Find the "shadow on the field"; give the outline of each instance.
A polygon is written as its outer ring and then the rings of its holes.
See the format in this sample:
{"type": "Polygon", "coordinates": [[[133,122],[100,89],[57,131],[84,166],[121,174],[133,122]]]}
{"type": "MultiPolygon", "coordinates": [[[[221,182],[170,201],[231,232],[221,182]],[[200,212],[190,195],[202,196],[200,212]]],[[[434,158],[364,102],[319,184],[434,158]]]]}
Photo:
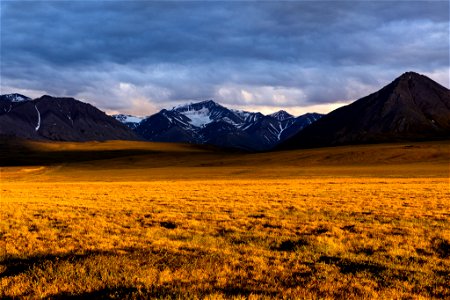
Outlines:
{"type": "Polygon", "coordinates": [[[125,299],[130,298],[139,293],[138,289],[134,287],[117,287],[115,288],[105,288],[98,290],[90,292],[75,294],[64,292],[54,295],[49,296],[44,299],[76,299],[125,299]]]}
{"type": "Polygon", "coordinates": [[[135,287],[125,287],[105,288],[90,292],[74,294],[65,292],[49,296],[44,299],[95,299],[158,299],[174,299],[197,298],[205,297],[209,294],[219,293],[227,298],[236,297],[248,297],[251,295],[255,296],[257,295],[265,297],[275,297],[277,293],[269,293],[248,288],[227,287],[219,289],[212,289],[208,291],[188,292],[189,288],[189,284],[183,284],[186,286],[179,286],[177,289],[172,286],[164,286],[160,285],[147,289],[139,289],[135,287]]]}
{"type": "Polygon", "coordinates": [[[17,139],[5,139],[0,136],[0,167],[17,166],[37,166],[56,165],[64,163],[74,163],[121,158],[135,158],[139,159],[143,156],[148,156],[156,160],[165,161],[169,158],[173,158],[190,162],[198,158],[199,166],[205,167],[210,166],[219,166],[223,164],[219,158],[223,155],[232,155],[249,153],[242,150],[219,148],[207,145],[190,145],[192,144],[179,145],[179,149],[186,149],[186,151],[176,151],[168,149],[164,150],[156,149],[136,149],[132,148],[124,149],[97,149],[94,147],[91,149],[74,149],[48,150],[36,147],[31,143],[25,140],[17,139]],[[213,159],[211,163],[205,164],[205,154],[211,156],[213,159]]]}
{"type": "Polygon", "coordinates": [[[41,266],[50,263],[63,262],[61,261],[75,262],[79,261],[91,256],[98,255],[110,255],[113,253],[105,251],[89,251],[80,254],[72,253],[62,254],[58,255],[50,254],[33,256],[24,258],[18,257],[6,257],[0,261],[0,266],[5,267],[4,271],[0,273],[0,279],[5,277],[12,276],[16,276],[26,272],[36,266],[41,266]]]}
{"type": "MultiPolygon", "coordinates": [[[[161,249],[122,248],[112,251],[85,251],[81,253],[73,253],[49,255],[39,255],[25,258],[17,257],[8,257],[3,259],[0,264],[5,270],[0,274],[0,278],[19,276],[28,272],[34,277],[33,273],[40,274],[36,269],[47,268],[52,265],[52,269],[57,270],[59,263],[63,266],[67,264],[83,264],[85,260],[103,258],[111,264],[123,262],[124,256],[131,261],[138,261],[137,266],[150,265],[161,272],[168,269],[175,270],[186,268],[195,270],[211,263],[210,268],[214,268],[223,263],[223,258],[215,256],[202,250],[182,250],[177,252],[161,249]]],[[[60,292],[47,296],[43,299],[134,299],[165,298],[174,298],[179,299],[196,297],[200,298],[217,293],[222,294],[227,298],[236,297],[248,297],[253,294],[268,297],[276,297],[277,291],[258,288],[258,282],[249,279],[240,281],[221,287],[214,287],[214,278],[210,281],[202,282],[185,282],[176,280],[166,284],[156,283],[146,286],[130,284],[127,279],[120,284],[115,283],[111,287],[107,281],[103,282],[105,286],[89,291],[60,292]],[[203,288],[195,288],[197,284],[203,288]]],[[[17,298],[26,298],[34,295],[28,294],[22,294],[17,298]]],[[[17,299],[14,297],[5,297],[1,299],[17,299]]]]}
{"type": "Polygon", "coordinates": [[[118,150],[75,150],[53,151],[43,151],[30,148],[20,143],[14,144],[6,144],[0,142],[0,166],[31,166],[52,165],[64,163],[72,163],[89,161],[102,160],[141,155],[156,154],[161,153],[158,151],[134,149],[118,150]]]}
{"type": "Polygon", "coordinates": [[[145,249],[129,247],[105,251],[94,251],[90,250],[79,253],[72,252],[59,254],[45,254],[26,257],[7,256],[0,260],[0,264],[3,268],[0,274],[0,279],[10,276],[16,276],[31,271],[35,268],[43,268],[51,264],[61,264],[65,263],[74,264],[89,259],[106,258],[106,261],[112,262],[119,257],[119,261],[123,262],[123,257],[132,261],[137,261],[143,264],[150,264],[155,268],[161,271],[168,268],[175,269],[187,266],[192,265],[194,261],[202,260],[219,263],[221,258],[215,256],[208,252],[199,249],[187,250],[182,249],[176,252],[164,249],[155,249],[149,248],[145,249]]]}
{"type": "Polygon", "coordinates": [[[435,237],[431,240],[431,244],[432,248],[440,258],[445,259],[450,257],[450,242],[447,240],[441,237],[435,237]]]}

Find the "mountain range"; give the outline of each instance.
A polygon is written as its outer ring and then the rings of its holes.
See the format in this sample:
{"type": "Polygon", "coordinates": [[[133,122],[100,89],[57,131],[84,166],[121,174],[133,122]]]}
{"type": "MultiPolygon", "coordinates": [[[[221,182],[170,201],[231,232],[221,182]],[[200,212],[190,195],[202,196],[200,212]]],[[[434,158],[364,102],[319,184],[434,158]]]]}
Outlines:
{"type": "Polygon", "coordinates": [[[269,115],[264,115],[258,112],[251,112],[229,109],[211,100],[177,106],[144,118],[122,114],[109,116],[92,105],[70,98],[51,97],[47,95],[34,99],[18,94],[0,95],[0,137],[16,137],[30,139],[68,141],[111,140],[115,139],[128,140],[144,140],[164,142],[178,142],[198,144],[209,144],[225,148],[234,148],[255,151],[263,151],[273,149],[287,149],[398,141],[436,139],[450,139],[450,91],[427,77],[413,72],[408,71],[380,90],[325,115],[311,113],[295,117],[284,111],[280,111],[269,115]]]}
{"type": "Polygon", "coordinates": [[[27,138],[25,139],[68,141],[111,140],[117,139],[128,140],[144,140],[160,142],[177,142],[197,144],[208,144],[226,148],[233,148],[254,151],[268,150],[315,121],[319,119],[322,115],[314,113],[303,115],[297,118],[284,111],[280,111],[271,115],[229,109],[211,100],[177,106],[169,110],[164,109],[153,115],[144,118],[121,114],[110,116],[91,105],[72,98],[58,98],[45,95],[34,100],[23,95],[17,94],[0,95],[0,136],[27,138]]]}
{"type": "MultiPolygon", "coordinates": [[[[271,115],[265,115],[258,113],[229,109],[211,100],[177,106],[169,110],[164,109],[159,112],[140,121],[133,123],[127,122],[133,117],[129,117],[123,121],[140,136],[149,141],[168,142],[178,142],[198,144],[209,144],[227,148],[235,148],[249,150],[268,150],[301,130],[308,125],[319,119],[322,115],[316,113],[306,114],[296,118],[284,111],[280,111],[271,115]]],[[[113,116],[119,120],[121,115],[113,116]]]]}

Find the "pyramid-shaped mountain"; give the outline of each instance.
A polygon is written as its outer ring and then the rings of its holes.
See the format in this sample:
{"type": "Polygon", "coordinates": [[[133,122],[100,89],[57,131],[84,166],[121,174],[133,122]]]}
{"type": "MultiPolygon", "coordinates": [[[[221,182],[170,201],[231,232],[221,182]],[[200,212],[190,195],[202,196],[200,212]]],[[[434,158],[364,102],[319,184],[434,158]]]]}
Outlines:
{"type": "Polygon", "coordinates": [[[377,92],[360,99],[346,106],[337,109],[323,117],[278,146],[277,149],[289,149],[354,144],[402,141],[413,141],[435,139],[450,139],[450,90],[444,87],[425,76],[412,72],[407,72],[377,92]]]}

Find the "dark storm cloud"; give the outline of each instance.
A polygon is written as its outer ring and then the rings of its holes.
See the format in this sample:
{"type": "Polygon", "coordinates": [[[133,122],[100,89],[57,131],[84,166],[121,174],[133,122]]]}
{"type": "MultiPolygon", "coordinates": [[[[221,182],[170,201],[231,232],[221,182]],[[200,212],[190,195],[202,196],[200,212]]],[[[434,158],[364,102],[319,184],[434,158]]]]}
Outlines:
{"type": "Polygon", "coordinates": [[[298,106],[354,99],[385,84],[405,71],[414,70],[438,76],[437,80],[448,86],[449,48],[449,1],[380,1],[234,2],[67,1],[22,2],[2,1],[1,6],[1,61],[2,91],[13,88],[83,97],[106,109],[121,109],[134,104],[129,99],[135,99],[139,105],[147,101],[159,108],[169,103],[191,99],[216,98],[224,104],[278,106],[298,106]]]}

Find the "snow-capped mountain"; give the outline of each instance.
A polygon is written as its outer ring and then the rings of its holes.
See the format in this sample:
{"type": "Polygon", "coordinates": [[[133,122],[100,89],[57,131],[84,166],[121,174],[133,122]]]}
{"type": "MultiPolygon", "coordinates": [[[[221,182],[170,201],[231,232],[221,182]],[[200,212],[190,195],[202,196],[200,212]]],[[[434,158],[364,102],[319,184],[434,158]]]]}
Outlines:
{"type": "Polygon", "coordinates": [[[18,102],[29,101],[32,99],[30,98],[20,94],[14,93],[12,94],[6,94],[0,95],[0,101],[18,102]]]}
{"type": "Polygon", "coordinates": [[[255,120],[255,116],[259,113],[253,113],[242,111],[235,110],[231,110],[217,103],[212,100],[207,100],[196,103],[192,103],[175,107],[171,110],[177,112],[187,117],[191,120],[189,123],[194,126],[199,127],[204,127],[208,124],[212,122],[222,121],[230,124],[239,127],[247,123],[255,120]]]}
{"type": "Polygon", "coordinates": [[[158,113],[144,119],[134,128],[128,124],[135,132],[146,140],[166,142],[183,142],[199,144],[210,144],[230,148],[237,148],[249,150],[268,150],[282,141],[288,136],[295,134],[309,124],[308,120],[317,120],[322,115],[314,114],[314,118],[296,118],[284,111],[280,111],[274,114],[266,116],[258,112],[251,112],[229,109],[211,100],[177,106],[169,110],[163,109],[158,113]],[[289,134],[284,133],[289,129],[289,134]]]}
{"type": "Polygon", "coordinates": [[[5,113],[9,112],[16,106],[21,103],[32,100],[30,98],[20,94],[15,93],[13,94],[8,94],[0,95],[0,113],[5,113]]]}
{"type": "Polygon", "coordinates": [[[112,117],[132,129],[135,129],[144,118],[131,115],[119,114],[115,114],[117,115],[112,115],[112,117]]]}

